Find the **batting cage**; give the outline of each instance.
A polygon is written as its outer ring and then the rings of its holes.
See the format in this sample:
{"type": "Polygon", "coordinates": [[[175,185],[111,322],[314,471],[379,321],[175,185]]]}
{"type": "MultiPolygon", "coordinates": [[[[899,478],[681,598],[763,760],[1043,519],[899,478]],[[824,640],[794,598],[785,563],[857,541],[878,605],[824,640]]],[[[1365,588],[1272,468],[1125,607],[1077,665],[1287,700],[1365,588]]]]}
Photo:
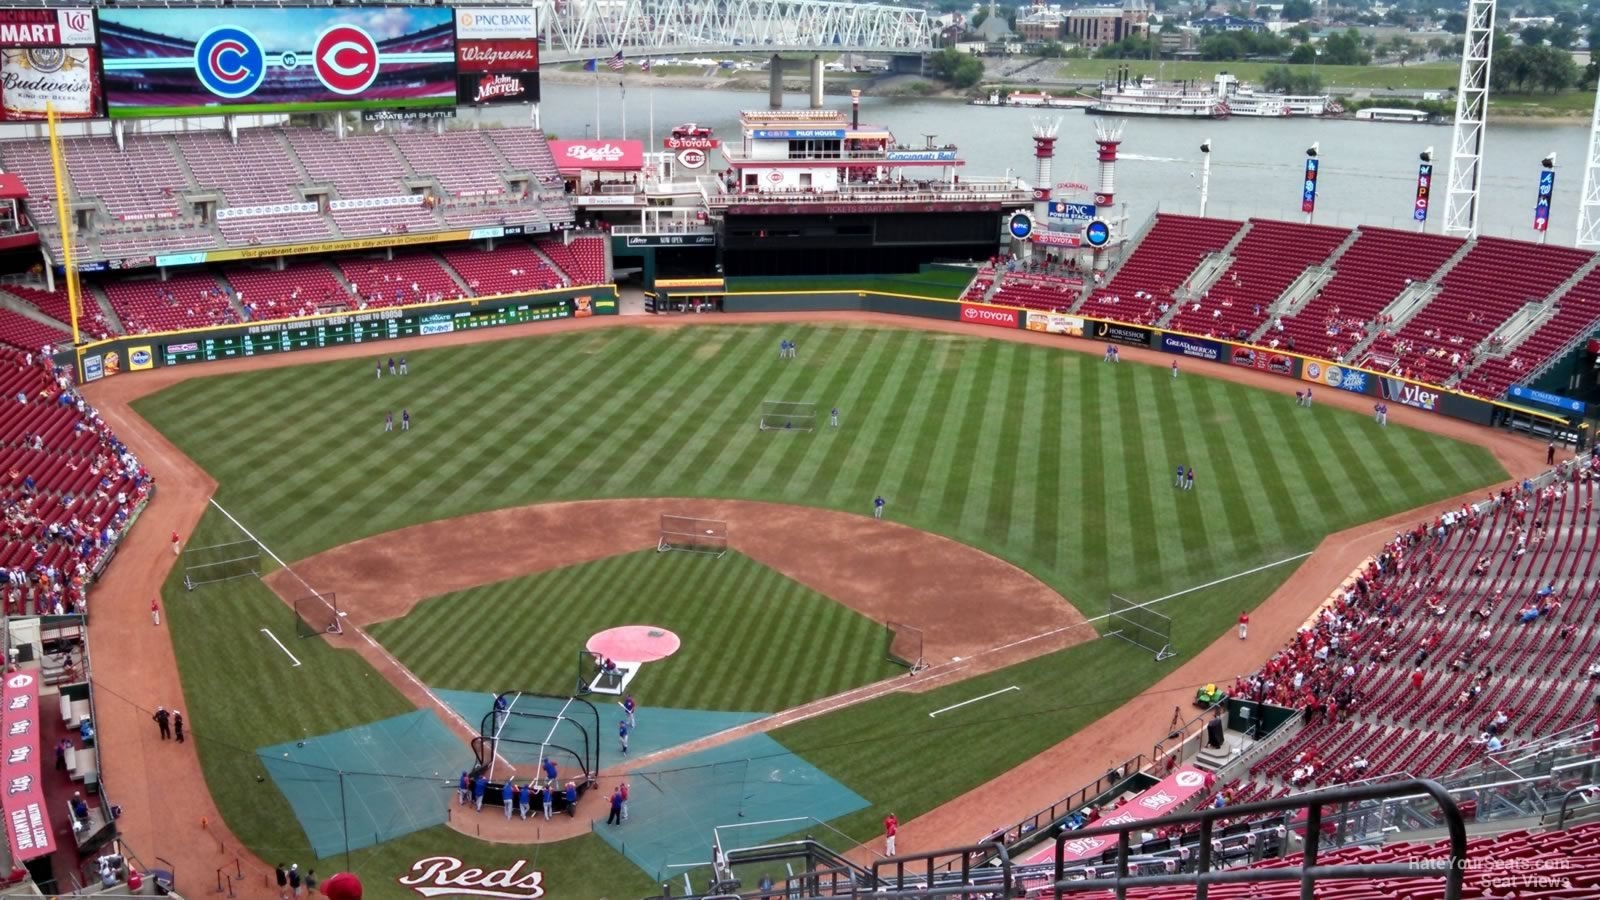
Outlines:
{"type": "Polygon", "coordinates": [[[816,402],[762,401],[759,411],[758,425],[761,431],[799,431],[810,432],[815,430],[817,406],[816,402]]]}
{"type": "Polygon", "coordinates": [[[200,547],[190,547],[182,552],[181,562],[184,570],[184,587],[191,592],[202,585],[247,577],[259,577],[261,572],[261,547],[252,539],[200,547]]]}
{"type": "Polygon", "coordinates": [[[547,758],[556,764],[562,781],[573,780],[586,787],[595,781],[600,767],[600,742],[602,738],[599,710],[585,699],[514,691],[496,695],[492,708],[481,717],[479,735],[472,740],[477,764],[483,766],[491,780],[496,779],[496,768],[507,762],[524,778],[542,777],[538,773],[541,762],[547,758]]]}
{"type": "Polygon", "coordinates": [[[705,554],[720,558],[728,551],[729,524],[723,520],[663,514],[660,518],[657,552],[684,551],[705,554]]]}
{"type": "Polygon", "coordinates": [[[889,644],[886,655],[888,661],[907,667],[912,675],[927,668],[928,664],[923,653],[923,633],[921,629],[908,624],[890,621],[886,623],[889,633],[889,644]]]}
{"type": "Polygon", "coordinates": [[[1163,661],[1176,655],[1171,648],[1172,619],[1145,604],[1136,603],[1113,592],[1110,596],[1107,618],[1109,629],[1105,635],[1118,637],[1155,654],[1155,661],[1163,661]]]}
{"type": "Polygon", "coordinates": [[[344,614],[338,603],[337,594],[332,592],[320,593],[315,592],[295,599],[294,604],[298,636],[303,638],[316,636],[322,634],[343,634],[342,621],[344,614]]]}

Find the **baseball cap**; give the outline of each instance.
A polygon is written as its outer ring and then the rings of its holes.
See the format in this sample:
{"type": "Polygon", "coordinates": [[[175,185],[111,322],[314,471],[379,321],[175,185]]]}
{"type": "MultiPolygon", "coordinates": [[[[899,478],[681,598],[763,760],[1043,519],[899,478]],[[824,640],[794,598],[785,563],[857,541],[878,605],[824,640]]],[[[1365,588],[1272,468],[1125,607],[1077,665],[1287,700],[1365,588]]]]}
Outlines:
{"type": "Polygon", "coordinates": [[[358,877],[351,873],[346,872],[336,874],[323,882],[321,888],[324,895],[331,900],[361,900],[363,893],[363,887],[358,877]]]}

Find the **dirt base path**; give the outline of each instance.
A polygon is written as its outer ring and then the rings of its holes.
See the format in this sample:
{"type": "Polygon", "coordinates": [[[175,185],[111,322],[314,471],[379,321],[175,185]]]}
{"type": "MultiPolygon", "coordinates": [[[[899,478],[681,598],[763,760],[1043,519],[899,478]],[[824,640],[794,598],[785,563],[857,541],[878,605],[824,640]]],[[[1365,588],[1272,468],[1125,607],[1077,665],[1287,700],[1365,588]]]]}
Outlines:
{"type": "MultiPolygon", "coordinates": [[[[964,660],[963,678],[1090,639],[1095,634],[1075,608],[1039,579],[1000,559],[950,539],[888,521],[828,510],[749,501],[667,499],[562,502],[499,510],[421,524],[356,541],[307,558],[269,575],[265,581],[288,603],[305,594],[305,583],[337,594],[350,622],[358,627],[403,616],[427,598],[534,573],[656,547],[661,513],[727,520],[732,548],[876,621],[913,623],[923,631],[925,657],[931,661],[964,660]],[[1017,644],[1001,654],[985,651],[1046,630],[1056,632],[1048,639],[1017,644]],[[560,535],[561,540],[538,540],[539,535],[560,535]]],[[[924,682],[900,678],[865,686],[667,751],[631,760],[628,770],[774,728],[924,682]]],[[[391,659],[350,634],[335,640],[363,653],[419,706],[444,708],[391,659]]],[[[452,820],[454,827],[487,840],[528,842],[530,831],[525,824],[508,822],[496,815],[467,814],[452,820]]],[[[558,840],[588,830],[586,820],[561,818],[537,829],[537,841],[558,840]]],[[[446,712],[443,717],[468,742],[475,735],[469,724],[446,712]]]]}
{"type": "MultiPolygon", "coordinates": [[[[193,745],[161,745],[144,709],[179,702],[179,678],[167,630],[149,625],[147,599],[158,591],[174,560],[165,540],[173,529],[187,535],[201,517],[215,482],[128,406],[133,400],[191,378],[537,336],[597,328],[843,323],[950,333],[1058,347],[1064,351],[1098,354],[1102,348],[1093,342],[1019,330],[977,329],[959,323],[862,313],[749,313],[736,316],[608,317],[529,324],[490,331],[411,338],[375,345],[350,345],[304,354],[283,354],[126,374],[87,386],[83,392],[158,479],[159,491],[94,592],[93,661],[102,678],[117,685],[117,694],[96,695],[105,788],[125,810],[119,825],[131,848],[146,862],[160,855],[201,881],[240,851],[248,873],[269,869],[240,848],[221,820],[205,786],[193,745]]],[[[1137,700],[1015,771],[1034,775],[1016,795],[1017,814],[999,805],[1000,792],[963,796],[902,827],[906,849],[971,841],[1001,821],[1017,818],[1094,779],[1109,760],[1128,756],[1114,740],[1139,753],[1150,741],[1133,736],[1169,720],[1171,702],[1163,695],[1157,703],[1137,700]]],[[[1253,613],[1254,636],[1247,642],[1224,640],[1181,667],[1157,688],[1206,682],[1198,672],[1202,659],[1229,675],[1240,673],[1268,657],[1330,589],[1393,529],[1386,521],[1353,538],[1336,561],[1322,561],[1350,531],[1329,538],[1295,576],[1253,613]]],[[[1394,422],[1485,446],[1515,475],[1541,467],[1544,448],[1531,440],[1400,406],[1391,413],[1394,422]]],[[[1191,372],[1289,394],[1298,384],[1267,373],[1220,365],[1196,366],[1191,372]]],[[[1368,397],[1328,390],[1318,400],[1366,414],[1368,397]]],[[[1122,348],[1125,361],[1166,367],[1173,358],[1157,351],[1122,348]]],[[[1421,513],[1397,519],[1407,524],[1421,513]]]]}

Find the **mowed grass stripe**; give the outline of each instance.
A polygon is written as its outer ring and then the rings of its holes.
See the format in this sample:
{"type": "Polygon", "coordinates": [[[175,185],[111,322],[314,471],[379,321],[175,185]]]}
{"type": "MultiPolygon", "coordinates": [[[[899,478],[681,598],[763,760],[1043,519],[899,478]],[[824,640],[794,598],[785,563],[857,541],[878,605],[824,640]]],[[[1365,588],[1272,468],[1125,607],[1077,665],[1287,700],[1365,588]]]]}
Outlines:
{"type": "Polygon", "coordinates": [[[1024,566],[1066,595],[1095,595],[1130,579],[1164,593],[1270,561],[1253,555],[1280,542],[1302,550],[1327,531],[1495,481],[1502,474],[1487,453],[1395,427],[1380,435],[1367,417],[1333,409],[1297,410],[1287,399],[1211,381],[1194,368],[1174,383],[1163,368],[1115,365],[1048,347],[990,343],[983,338],[874,328],[716,325],[664,330],[620,328],[428,351],[411,357],[413,375],[369,380],[364,361],[284,369],[178,386],[139,402],[139,407],[222,482],[222,500],[285,558],[429,519],[524,503],[596,496],[721,496],[803,503],[867,514],[874,493],[888,488],[891,517],[953,537],[1024,566]],[[838,383],[852,396],[837,434],[762,435],[752,426],[756,403],[789,385],[832,393],[838,383]],[[1185,545],[1181,565],[1154,532],[1185,507],[1155,487],[1177,461],[1196,465],[1205,497],[1195,504],[1218,534],[1185,545]],[[375,455],[374,438],[390,389],[399,397],[428,397],[416,430],[375,455]],[[1239,423],[1249,410],[1272,412],[1260,432],[1268,447],[1245,449],[1239,423]],[[1230,444],[1228,461],[1205,462],[1207,438],[1183,433],[1199,428],[1230,444]],[[1166,408],[1168,398],[1207,393],[1215,420],[1198,421],[1199,400],[1166,408]],[[780,335],[798,340],[803,356],[783,363],[772,357],[780,335]],[[1339,454],[1367,473],[1366,483],[1350,481],[1339,454]],[[1026,504],[1051,526],[1027,527],[1026,504]],[[1226,519],[1234,504],[1250,511],[1248,522],[1226,519]],[[1344,431],[1348,453],[1326,433],[1344,431]],[[1264,467],[1279,472],[1277,480],[1256,477],[1264,467]]]}
{"type": "Polygon", "coordinates": [[[689,554],[660,554],[649,550],[458,592],[424,602],[406,617],[374,625],[371,632],[428,685],[474,691],[530,690],[561,694],[572,689],[577,655],[592,633],[618,624],[653,624],[676,632],[684,644],[678,655],[648,666],[637,684],[641,702],[654,706],[761,711],[780,710],[897,672],[882,656],[888,635],[880,626],[735,552],[719,559],[689,554]],[[826,665],[795,665],[791,654],[775,652],[775,648],[814,639],[825,640],[826,665]]]}
{"type": "Polygon", "coordinates": [[[1258,520],[1269,536],[1282,535],[1287,527],[1297,518],[1292,496],[1279,463],[1279,456],[1270,445],[1266,435],[1268,430],[1277,431],[1272,422],[1278,412],[1275,396],[1253,391],[1241,391],[1231,403],[1242,460],[1241,464],[1249,479],[1264,494],[1264,502],[1257,506],[1258,520]]]}

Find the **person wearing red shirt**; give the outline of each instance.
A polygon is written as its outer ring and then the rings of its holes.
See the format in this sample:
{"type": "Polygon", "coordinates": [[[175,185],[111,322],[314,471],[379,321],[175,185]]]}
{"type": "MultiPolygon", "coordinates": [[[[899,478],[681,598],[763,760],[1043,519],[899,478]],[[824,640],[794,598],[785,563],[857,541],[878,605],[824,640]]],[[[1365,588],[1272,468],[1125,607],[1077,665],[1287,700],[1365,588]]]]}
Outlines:
{"type": "Polygon", "coordinates": [[[898,827],[898,821],[896,816],[891,812],[884,818],[886,856],[892,856],[896,855],[896,838],[898,827]]]}
{"type": "Polygon", "coordinates": [[[1238,619],[1238,634],[1240,639],[1243,640],[1247,637],[1249,618],[1248,612],[1241,612],[1238,619]]]}
{"type": "Polygon", "coordinates": [[[178,532],[173,531],[170,538],[174,556],[179,555],[180,552],[181,542],[178,532]]]}

